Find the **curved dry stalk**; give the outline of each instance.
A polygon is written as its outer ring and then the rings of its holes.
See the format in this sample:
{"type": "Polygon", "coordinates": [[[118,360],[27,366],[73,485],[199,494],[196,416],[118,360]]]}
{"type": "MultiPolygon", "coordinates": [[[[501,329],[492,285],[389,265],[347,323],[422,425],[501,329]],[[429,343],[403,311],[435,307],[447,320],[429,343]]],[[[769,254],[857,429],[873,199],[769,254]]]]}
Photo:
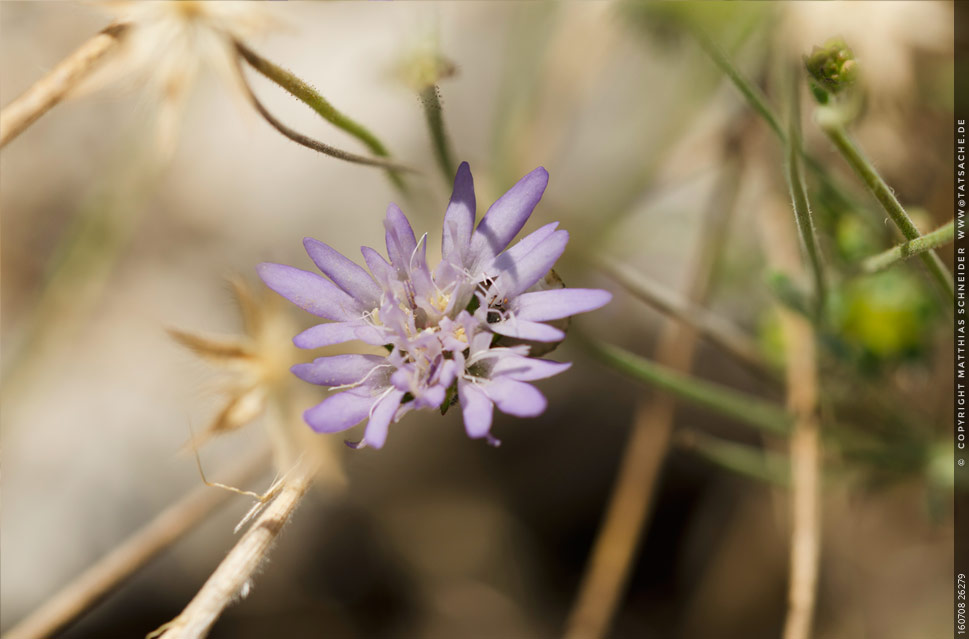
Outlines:
{"type": "MultiPolygon", "coordinates": [[[[636,409],[632,431],[627,442],[619,473],[575,602],[566,624],[565,639],[600,639],[606,636],[622,597],[642,534],[649,516],[655,485],[670,445],[676,406],[676,400],[669,394],[659,393],[640,401],[636,409]]],[[[686,300],[702,300],[707,296],[737,192],[739,166],[735,164],[723,172],[715,189],[707,217],[709,231],[697,249],[696,266],[691,278],[686,300]]],[[[694,325],[672,320],[663,327],[655,357],[658,362],[681,371],[690,370],[698,341],[698,332],[694,325]]]]}
{"type": "MultiPolygon", "coordinates": [[[[77,619],[162,551],[170,546],[231,498],[231,492],[221,490],[213,490],[207,486],[200,486],[177,502],[160,513],[150,522],[68,584],[4,635],[4,639],[41,639],[52,636],[77,619]]],[[[245,458],[226,473],[226,481],[233,486],[245,484],[268,467],[270,452],[264,448],[245,458]]]]}
{"type": "MultiPolygon", "coordinates": [[[[809,639],[815,606],[820,546],[820,478],[821,448],[818,413],[818,379],[814,329],[805,317],[783,308],[778,308],[786,347],[787,408],[795,417],[789,444],[792,472],[791,481],[791,539],[787,613],[782,639],[809,639]]],[[[773,268],[792,274],[802,274],[805,270],[798,258],[798,241],[785,206],[778,204],[764,206],[763,239],[769,262],[773,268]]]]}
{"type": "Polygon", "coordinates": [[[206,636],[215,622],[229,604],[245,591],[252,576],[268,555],[273,543],[312,483],[317,471],[315,466],[301,462],[287,477],[276,495],[216,569],[180,615],[148,636],[164,639],[196,639],[206,636]]]}
{"type": "Polygon", "coordinates": [[[118,45],[127,25],[122,23],[114,23],[104,29],[59,63],[47,74],[0,111],[0,149],[16,137],[40,117],[63,99],[84,78],[92,72],[99,62],[118,45]]]}
{"type": "Polygon", "coordinates": [[[401,172],[420,173],[415,169],[384,158],[363,156],[344,151],[316,140],[300,133],[284,124],[271,114],[255,94],[243,71],[236,59],[236,68],[241,86],[246,96],[259,114],[280,133],[291,140],[303,146],[324,154],[347,162],[383,168],[401,172]]]}

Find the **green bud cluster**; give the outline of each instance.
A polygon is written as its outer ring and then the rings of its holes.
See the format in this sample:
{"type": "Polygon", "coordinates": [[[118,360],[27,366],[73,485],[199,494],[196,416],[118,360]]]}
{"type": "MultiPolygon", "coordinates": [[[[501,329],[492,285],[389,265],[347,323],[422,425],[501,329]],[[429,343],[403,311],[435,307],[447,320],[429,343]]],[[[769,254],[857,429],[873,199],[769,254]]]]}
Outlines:
{"type": "Polygon", "coordinates": [[[826,104],[831,95],[836,95],[853,86],[857,78],[857,64],[852,50],[841,39],[829,40],[823,47],[815,46],[810,55],[804,56],[804,62],[812,81],[812,90],[819,103],[826,104]]]}

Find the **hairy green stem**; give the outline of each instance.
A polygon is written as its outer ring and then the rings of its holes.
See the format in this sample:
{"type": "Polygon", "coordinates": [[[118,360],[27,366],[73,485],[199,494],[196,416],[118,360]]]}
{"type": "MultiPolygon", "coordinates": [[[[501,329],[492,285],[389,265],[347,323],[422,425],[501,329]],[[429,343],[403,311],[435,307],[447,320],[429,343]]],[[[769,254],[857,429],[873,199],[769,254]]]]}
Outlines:
{"type": "Polygon", "coordinates": [[[820,249],[816,234],[801,163],[802,158],[798,83],[795,79],[792,83],[791,108],[788,141],[786,146],[787,156],[786,170],[792,201],[794,214],[802,243],[808,258],[815,285],[816,318],[821,318],[825,304],[826,285],[820,249]]]}
{"type": "Polygon", "coordinates": [[[605,362],[622,373],[684,399],[769,433],[783,435],[788,434],[793,418],[781,407],[771,402],[709,382],[703,381],[683,374],[614,346],[599,342],[588,342],[593,352],[605,362]]]}
{"type": "Polygon", "coordinates": [[[954,221],[951,221],[942,227],[915,239],[903,243],[876,255],[867,258],[861,262],[861,270],[865,273],[872,273],[883,270],[914,256],[922,254],[953,241],[954,231],[954,221]]]}
{"type": "MultiPolygon", "coordinates": [[[[889,187],[875,168],[851,139],[839,118],[829,116],[823,112],[819,112],[818,122],[820,126],[848,163],[859,176],[907,240],[918,240],[921,234],[889,187]]],[[[954,294],[952,277],[938,255],[930,248],[919,254],[934,278],[940,285],[951,302],[954,294]]]]}
{"type": "MultiPolygon", "coordinates": [[[[380,157],[389,158],[390,154],[384,144],[371,132],[365,127],[338,110],[311,86],[289,71],[262,57],[240,41],[235,41],[236,48],[239,53],[254,69],[301,101],[330,123],[356,138],[375,154],[380,157]]],[[[388,168],[388,176],[399,189],[403,190],[404,184],[399,171],[388,168]]]]}
{"type": "Polygon", "coordinates": [[[430,85],[421,91],[420,98],[434,147],[435,157],[440,168],[446,184],[450,184],[454,178],[456,169],[453,159],[453,155],[443,119],[443,109],[440,101],[439,90],[436,85],[430,85]]]}

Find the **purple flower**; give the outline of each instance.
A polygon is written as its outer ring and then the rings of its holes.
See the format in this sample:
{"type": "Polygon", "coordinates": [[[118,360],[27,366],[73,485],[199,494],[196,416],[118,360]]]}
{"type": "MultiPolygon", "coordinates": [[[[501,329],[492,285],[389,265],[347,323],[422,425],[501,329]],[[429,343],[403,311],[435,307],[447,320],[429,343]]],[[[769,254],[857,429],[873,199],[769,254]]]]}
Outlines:
{"type": "Polygon", "coordinates": [[[509,242],[521,231],[544,192],[549,174],[541,167],[528,174],[490,207],[476,227],[474,184],[467,162],[460,164],[442,231],[442,262],[431,272],[426,261],[426,234],[418,240],[405,215],[391,203],[384,222],[388,261],[368,246],[361,249],[369,272],[323,243],[310,238],[303,240],[306,251],[325,277],[285,265],[266,263],[258,266],[259,275],[270,288],[307,311],[328,320],[297,335],[293,343],[302,348],[317,348],[357,339],[387,349],[387,355],[339,355],[292,367],[300,379],[339,391],[304,413],[305,421],[318,432],[340,432],[368,419],[363,440],[358,444],[381,448],[391,425],[412,409],[446,409],[455,401],[460,402],[467,434],[497,443],[490,433],[494,408],[519,417],[533,417],[545,411],[545,398],[530,382],[565,371],[570,365],[529,357],[528,345],[502,346],[498,336],[553,343],[564,339],[564,331],[544,323],[601,307],[612,298],[606,290],[545,288],[543,280],[564,250],[569,235],[554,223],[541,227],[508,249],[509,242]]]}

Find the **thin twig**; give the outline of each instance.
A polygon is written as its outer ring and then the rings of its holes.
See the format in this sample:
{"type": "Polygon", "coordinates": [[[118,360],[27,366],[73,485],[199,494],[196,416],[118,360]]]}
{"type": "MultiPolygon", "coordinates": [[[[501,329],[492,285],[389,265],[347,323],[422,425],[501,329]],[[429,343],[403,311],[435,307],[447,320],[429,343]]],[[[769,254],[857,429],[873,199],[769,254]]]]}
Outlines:
{"type": "MultiPolygon", "coordinates": [[[[389,158],[390,154],[384,144],[368,129],[337,109],[314,88],[292,73],[258,54],[242,42],[237,40],[235,46],[240,55],[257,71],[311,108],[323,118],[335,126],[355,137],[368,147],[376,156],[389,158]]],[[[388,176],[398,189],[405,189],[401,176],[392,169],[388,169],[388,176]]]]}
{"type": "Polygon", "coordinates": [[[645,303],[685,324],[738,360],[757,372],[770,371],[771,366],[763,357],[756,343],[739,328],[731,322],[700,307],[668,288],[627,266],[607,257],[598,256],[592,259],[594,264],[618,283],[630,293],[645,303]]]}
{"type": "Polygon", "coordinates": [[[0,111],[0,149],[16,137],[41,116],[57,104],[83,79],[92,72],[99,62],[119,44],[121,36],[127,27],[121,23],[113,23],[83,44],[25,92],[0,111]]]}
{"type": "Polygon", "coordinates": [[[443,118],[443,107],[440,100],[439,89],[436,85],[429,85],[420,92],[420,100],[424,109],[426,119],[433,143],[436,159],[446,184],[450,184],[453,179],[456,169],[453,159],[454,155],[452,151],[443,118]]]}
{"type": "MultiPolygon", "coordinates": [[[[84,614],[162,551],[170,546],[231,498],[231,493],[200,486],[177,502],[160,513],[150,522],[68,584],[4,635],[5,639],[41,639],[52,636],[84,614]]],[[[233,485],[244,485],[267,468],[270,457],[269,450],[263,449],[256,454],[248,456],[226,473],[226,481],[233,485]]]]}
{"type": "Polygon", "coordinates": [[[744,424],[775,435],[786,435],[790,431],[791,417],[783,406],[748,393],[735,390],[727,386],[697,378],[671,366],[638,356],[616,346],[600,342],[587,342],[593,353],[616,370],[655,388],[744,424]]]}
{"type": "MultiPolygon", "coordinates": [[[[818,374],[814,331],[810,322],[800,314],[778,307],[786,348],[787,406],[794,418],[793,429],[789,442],[792,475],[791,480],[792,527],[787,615],[782,639],[809,639],[816,598],[820,541],[820,468],[821,448],[818,412],[818,374]]],[[[763,206],[763,241],[771,267],[796,275],[804,274],[803,266],[798,258],[797,239],[789,222],[790,217],[783,205],[763,206]]]]}
{"type": "MultiPolygon", "coordinates": [[[[787,135],[780,123],[780,119],[770,104],[766,96],[760,88],[742,74],[723,50],[697,27],[691,27],[687,30],[696,38],[701,47],[727,77],[755,111],[762,117],[783,145],[788,143],[787,135]]],[[[840,202],[843,208],[850,209],[859,208],[859,204],[836,183],[823,164],[817,158],[807,153],[803,153],[805,164],[840,202]]]]}
{"type": "Polygon", "coordinates": [[[300,462],[299,467],[289,474],[277,496],[267,506],[212,574],[181,614],[150,635],[164,639],[198,639],[206,636],[215,622],[227,606],[245,591],[254,573],[266,558],[275,540],[312,483],[316,473],[316,466],[300,462]]]}
{"type": "Polygon", "coordinates": [[[815,313],[818,320],[822,320],[826,301],[826,283],[820,248],[816,233],[802,168],[803,155],[800,122],[800,74],[795,71],[791,73],[790,86],[790,110],[789,133],[786,146],[787,163],[786,164],[787,180],[791,196],[794,215],[802,244],[813,276],[815,291],[815,313]]]}
{"type": "Polygon", "coordinates": [[[874,273],[891,267],[909,258],[952,242],[954,234],[954,220],[936,230],[909,241],[903,243],[876,255],[867,258],[861,262],[861,271],[865,273],[874,273]]]}
{"type": "Polygon", "coordinates": [[[303,146],[324,154],[347,162],[384,168],[397,171],[418,173],[417,170],[384,158],[363,156],[350,153],[310,138],[290,128],[272,115],[256,96],[241,67],[237,65],[238,74],[243,90],[257,112],[272,126],[279,132],[291,140],[303,146]]]}
{"type": "MultiPolygon", "coordinates": [[[[675,397],[665,393],[658,394],[639,402],[615,486],[583,578],[576,601],[567,621],[565,639],[600,639],[606,636],[622,597],[641,536],[648,520],[655,487],[670,444],[676,403],[675,397]]],[[[701,300],[706,297],[735,199],[738,168],[723,172],[722,180],[714,190],[714,198],[708,213],[710,232],[698,250],[697,264],[687,292],[688,299],[701,300]]],[[[657,360],[674,370],[689,371],[697,343],[697,332],[691,325],[670,321],[664,328],[656,353],[657,360]]]]}
{"type": "MultiPolygon", "coordinates": [[[[847,162],[862,180],[907,240],[916,240],[922,235],[890,188],[869,160],[848,135],[841,117],[829,107],[818,108],[817,120],[820,127],[826,134],[847,162]]],[[[951,274],[934,250],[929,250],[920,254],[922,260],[951,303],[954,298],[954,286],[951,274]]]]}

